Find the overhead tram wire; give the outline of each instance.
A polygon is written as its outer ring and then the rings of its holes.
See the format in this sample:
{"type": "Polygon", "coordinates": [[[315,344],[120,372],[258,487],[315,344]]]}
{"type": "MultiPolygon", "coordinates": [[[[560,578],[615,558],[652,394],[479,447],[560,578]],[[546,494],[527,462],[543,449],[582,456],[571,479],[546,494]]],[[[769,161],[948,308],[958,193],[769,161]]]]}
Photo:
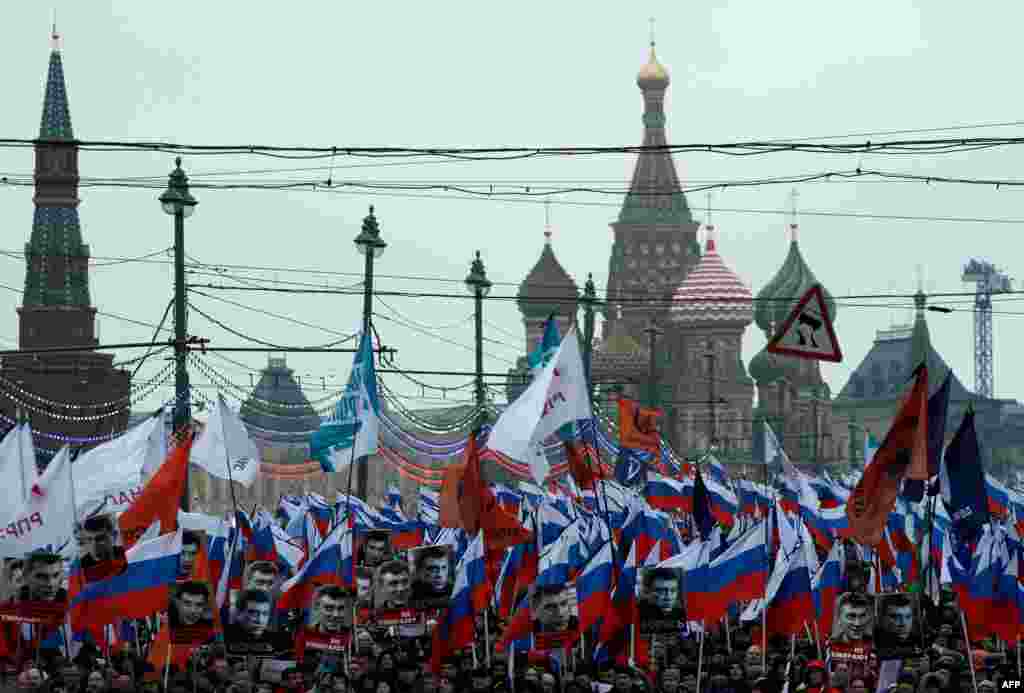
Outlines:
{"type": "MultiPolygon", "coordinates": [[[[640,145],[596,146],[577,145],[550,147],[523,146],[467,147],[380,147],[283,145],[191,144],[145,141],[103,140],[78,140],[74,144],[78,150],[116,152],[136,151],[187,154],[193,156],[251,155],[290,159],[319,159],[340,157],[401,158],[419,157],[460,158],[476,161],[547,157],[590,156],[620,154],[700,152],[739,156],[746,156],[785,152],[855,154],[877,153],[938,154],[1017,145],[1024,143],[1024,137],[955,137],[949,138],[915,139],[830,143],[825,140],[796,139],[792,140],[777,139],[716,143],[692,143],[651,146],[640,145]]],[[[37,144],[36,139],[18,138],[0,138],[0,148],[34,148],[37,144]]]]}
{"type": "MultiPolygon", "coordinates": [[[[197,313],[208,321],[235,336],[252,343],[267,347],[268,351],[283,350],[288,350],[289,348],[251,336],[230,327],[218,319],[213,317],[189,301],[188,304],[189,308],[197,313]]],[[[325,344],[304,348],[309,351],[330,349],[339,345],[353,340],[357,336],[353,334],[325,344]]]]}

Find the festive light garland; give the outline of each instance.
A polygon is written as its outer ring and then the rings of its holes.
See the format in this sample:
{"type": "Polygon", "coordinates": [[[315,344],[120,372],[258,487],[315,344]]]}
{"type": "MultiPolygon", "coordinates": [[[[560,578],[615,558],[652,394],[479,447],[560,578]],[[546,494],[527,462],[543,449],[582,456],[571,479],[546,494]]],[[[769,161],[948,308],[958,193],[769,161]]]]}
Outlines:
{"type": "Polygon", "coordinates": [[[304,416],[309,416],[308,410],[312,409],[316,414],[322,416],[333,411],[335,401],[344,393],[344,388],[333,392],[315,400],[307,400],[307,403],[280,403],[256,397],[253,393],[232,382],[208,363],[193,355],[192,361],[202,373],[222,389],[226,389],[243,394],[244,398],[232,394],[233,398],[246,404],[247,407],[261,413],[282,418],[300,418],[304,416]],[[277,410],[286,409],[302,409],[307,411],[302,414],[283,414],[262,410],[263,405],[277,410]],[[332,400],[332,404],[318,408],[314,405],[320,404],[332,400]]]}
{"type": "Polygon", "coordinates": [[[95,422],[118,416],[130,411],[132,405],[147,398],[153,392],[171,378],[171,373],[167,372],[161,381],[148,383],[143,390],[134,394],[129,402],[125,405],[100,414],[89,415],[85,414],[73,415],[61,414],[42,408],[34,403],[31,403],[19,398],[9,391],[0,390],[0,396],[6,398],[22,409],[42,415],[54,420],[69,422],[95,422]]]}
{"type": "Polygon", "coordinates": [[[56,401],[43,396],[22,387],[16,382],[0,376],[0,387],[15,391],[23,397],[34,400],[45,406],[63,409],[105,409],[116,406],[120,408],[114,413],[119,413],[125,403],[130,404],[133,396],[138,390],[147,387],[156,380],[164,377],[173,367],[174,363],[168,363],[153,377],[138,384],[131,385],[128,394],[109,401],[92,404],[80,404],[56,401]]]}

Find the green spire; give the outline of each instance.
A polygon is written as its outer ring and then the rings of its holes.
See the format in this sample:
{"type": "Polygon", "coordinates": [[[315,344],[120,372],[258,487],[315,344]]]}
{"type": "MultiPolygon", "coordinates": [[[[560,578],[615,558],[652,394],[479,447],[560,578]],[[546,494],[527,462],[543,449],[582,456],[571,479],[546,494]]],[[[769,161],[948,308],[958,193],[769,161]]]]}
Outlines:
{"type": "Polygon", "coordinates": [[[39,138],[53,140],[69,140],[74,139],[59,45],[59,36],[54,28],[53,38],[53,48],[50,55],[49,67],[42,114],[39,138]]]}
{"type": "MultiPolygon", "coordinates": [[[[931,345],[928,325],[924,315],[927,297],[920,289],[914,296],[916,313],[911,338],[911,350],[910,369],[916,369],[921,363],[927,363],[931,352],[931,345]]],[[[929,373],[929,381],[939,382],[938,378],[942,377],[946,374],[929,373]]]]}

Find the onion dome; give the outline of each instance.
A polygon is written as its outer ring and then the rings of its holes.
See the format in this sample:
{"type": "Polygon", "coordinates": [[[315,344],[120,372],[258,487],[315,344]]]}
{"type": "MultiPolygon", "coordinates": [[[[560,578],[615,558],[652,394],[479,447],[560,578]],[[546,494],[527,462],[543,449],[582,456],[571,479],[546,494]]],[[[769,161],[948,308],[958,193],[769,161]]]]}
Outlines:
{"type": "Polygon", "coordinates": [[[758,383],[763,385],[772,383],[784,377],[793,377],[797,369],[794,359],[782,357],[763,349],[754,356],[749,365],[749,374],[758,383]]]}
{"type": "Polygon", "coordinates": [[[641,67],[637,77],[637,84],[642,89],[665,89],[669,85],[670,81],[667,69],[658,62],[655,52],[655,43],[652,39],[650,46],[649,61],[641,67]]]}
{"type": "Polygon", "coordinates": [[[717,251],[714,227],[709,225],[705,251],[701,259],[674,293],[670,310],[670,319],[677,324],[726,323],[749,325],[753,318],[753,297],[751,291],[744,283],[725,263],[717,251]]]}
{"type": "MultiPolygon", "coordinates": [[[[802,257],[796,235],[796,224],[790,226],[793,234],[788,254],[782,266],[776,274],[758,293],[754,314],[754,321],[769,337],[783,324],[792,312],[800,298],[814,285],[819,283],[813,272],[802,257]]],[[[830,293],[823,286],[823,294],[830,318],[834,321],[836,314],[836,304],[830,293]]]]}
{"type": "Polygon", "coordinates": [[[545,231],[545,243],[540,257],[521,284],[517,293],[517,303],[522,314],[527,318],[544,319],[553,313],[561,315],[574,315],[576,311],[576,303],[579,294],[577,286],[572,278],[556,258],[551,245],[551,233],[549,225],[545,231]]]}

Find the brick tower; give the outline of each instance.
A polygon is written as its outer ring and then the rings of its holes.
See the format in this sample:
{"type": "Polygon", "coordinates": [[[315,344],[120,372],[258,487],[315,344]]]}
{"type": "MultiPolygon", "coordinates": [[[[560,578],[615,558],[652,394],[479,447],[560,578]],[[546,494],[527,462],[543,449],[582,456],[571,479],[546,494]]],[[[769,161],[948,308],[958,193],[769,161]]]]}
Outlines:
{"type": "Polygon", "coordinates": [[[89,247],[83,240],[78,212],[78,144],[73,134],[58,36],[54,29],[39,136],[35,143],[35,208],[31,236],[25,247],[26,272],[22,304],[17,310],[19,317],[19,348],[25,350],[76,346],[80,351],[13,355],[3,358],[3,379],[0,383],[0,413],[11,419],[19,408],[30,418],[34,429],[47,435],[37,437],[37,444],[49,448],[59,447],[61,439],[50,436],[97,437],[128,425],[130,374],[113,367],[113,355],[94,352],[96,308],[91,305],[88,277],[89,247]]]}

